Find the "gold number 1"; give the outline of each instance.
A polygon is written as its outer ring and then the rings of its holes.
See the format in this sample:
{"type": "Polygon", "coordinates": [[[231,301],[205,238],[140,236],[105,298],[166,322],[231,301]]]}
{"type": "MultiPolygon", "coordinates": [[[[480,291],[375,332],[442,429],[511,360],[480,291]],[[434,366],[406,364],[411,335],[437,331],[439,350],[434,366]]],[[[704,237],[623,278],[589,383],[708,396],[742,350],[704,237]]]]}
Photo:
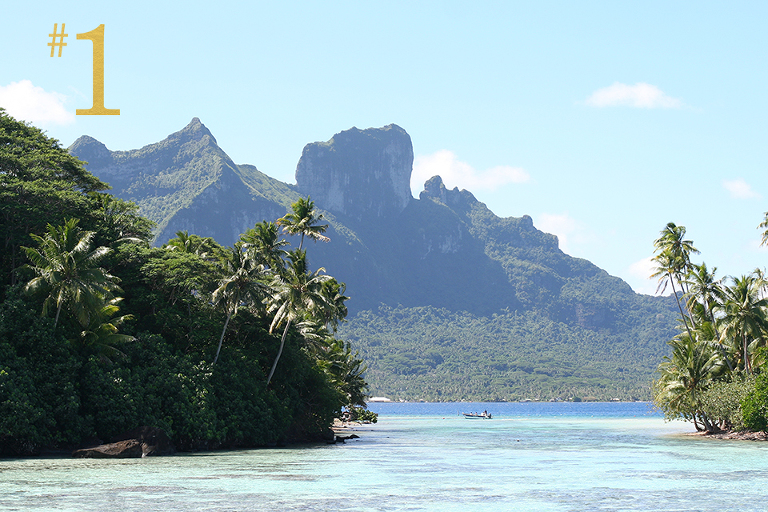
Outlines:
{"type": "Polygon", "coordinates": [[[93,106],[89,109],[76,109],[76,115],[120,115],[120,109],[107,109],[104,105],[104,23],[88,33],[77,33],[77,40],[84,39],[91,40],[93,44],[93,106]]]}

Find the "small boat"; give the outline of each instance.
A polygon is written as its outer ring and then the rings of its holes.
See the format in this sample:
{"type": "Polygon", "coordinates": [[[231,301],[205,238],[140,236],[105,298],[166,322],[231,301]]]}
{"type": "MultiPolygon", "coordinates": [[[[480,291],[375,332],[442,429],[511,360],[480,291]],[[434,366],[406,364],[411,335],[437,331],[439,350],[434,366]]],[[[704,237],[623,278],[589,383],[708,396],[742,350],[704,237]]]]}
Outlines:
{"type": "Polygon", "coordinates": [[[485,411],[481,413],[462,413],[465,418],[472,419],[492,419],[492,415],[486,411],[485,411]]]}

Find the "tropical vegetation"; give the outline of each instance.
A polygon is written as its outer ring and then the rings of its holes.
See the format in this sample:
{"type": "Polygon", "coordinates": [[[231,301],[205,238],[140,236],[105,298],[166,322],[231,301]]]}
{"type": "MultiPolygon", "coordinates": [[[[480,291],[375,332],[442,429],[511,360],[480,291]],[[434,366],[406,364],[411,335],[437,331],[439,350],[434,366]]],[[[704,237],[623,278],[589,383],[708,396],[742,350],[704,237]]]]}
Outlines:
{"type": "MultiPolygon", "coordinates": [[[[668,419],[682,419],[692,421],[697,430],[710,433],[732,430],[766,430],[768,423],[768,284],[762,270],[756,269],[746,276],[717,278],[715,267],[709,269],[705,263],[693,263],[691,256],[698,253],[692,241],[685,239],[686,228],[669,222],[654,243],[656,271],[661,292],[668,284],[672,288],[679,310],[679,331],[669,343],[672,351],[658,367],[658,376],[653,385],[654,401],[668,419]]],[[[768,244],[768,211],[766,218],[758,227],[765,230],[762,234],[762,244],[768,244]]]]}
{"type": "MultiPolygon", "coordinates": [[[[346,315],[344,286],[320,269],[310,270],[302,247],[287,252],[289,242],[279,237],[275,222],[262,221],[246,231],[232,247],[223,247],[214,240],[181,231],[162,247],[151,247],[153,223],[139,215],[135,204],[108,195],[109,186],[87,172],[82,163],[38,129],[16,120],[0,109],[0,229],[4,237],[0,254],[0,455],[25,455],[53,449],[69,449],[95,437],[104,441],[141,425],[161,426],[181,450],[265,445],[322,438],[343,409],[357,411],[366,408],[365,363],[350,345],[333,334],[346,315]]],[[[312,200],[299,200],[285,226],[288,233],[324,240],[312,200]]]]}

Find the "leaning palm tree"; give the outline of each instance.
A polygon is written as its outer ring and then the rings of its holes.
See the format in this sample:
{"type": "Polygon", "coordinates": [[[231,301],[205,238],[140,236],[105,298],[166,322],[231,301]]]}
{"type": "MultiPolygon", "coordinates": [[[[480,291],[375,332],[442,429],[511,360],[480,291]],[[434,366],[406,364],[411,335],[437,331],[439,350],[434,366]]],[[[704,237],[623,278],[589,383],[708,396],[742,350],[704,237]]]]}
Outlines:
{"type": "Polygon", "coordinates": [[[657,293],[666,291],[667,285],[671,285],[673,293],[676,299],[681,318],[684,324],[689,336],[693,339],[691,328],[688,323],[688,317],[684,312],[681,305],[679,296],[674,283],[680,281],[680,270],[683,266],[678,256],[675,256],[671,250],[666,249],[651,259],[657,265],[654,272],[651,276],[653,278],[658,278],[659,282],[657,289],[657,293]]]}
{"type": "Polygon", "coordinates": [[[215,305],[221,305],[226,312],[227,316],[221,334],[213,364],[217,362],[227,328],[231,318],[236,315],[241,305],[260,306],[268,291],[268,286],[265,282],[267,274],[263,265],[255,263],[247,257],[240,243],[236,243],[234,247],[228,249],[226,263],[228,275],[220,281],[219,286],[212,294],[212,300],[215,305]]]}
{"type": "Polygon", "coordinates": [[[112,250],[106,247],[91,248],[95,233],[91,231],[82,231],[77,227],[78,219],[68,219],[63,226],[55,227],[48,223],[46,236],[42,237],[34,234],[30,235],[37,244],[37,248],[23,247],[32,264],[27,266],[37,275],[24,286],[27,293],[45,292],[47,296],[43,304],[42,316],[46,316],[53,305],[56,309],[54,329],[57,324],[63,307],[67,305],[77,317],[81,324],[87,324],[90,317],[100,308],[103,301],[113,291],[119,290],[117,283],[119,279],[98,266],[99,261],[112,250]]]}
{"type": "Polygon", "coordinates": [[[302,235],[298,249],[302,249],[305,235],[310,238],[316,241],[329,241],[330,239],[322,234],[327,230],[328,224],[320,225],[317,223],[323,219],[322,214],[316,216],[314,205],[309,196],[306,199],[300,198],[291,205],[292,211],[288,213],[283,217],[277,220],[277,224],[283,227],[284,232],[294,235],[302,235]]]}
{"type": "MultiPolygon", "coordinates": [[[[660,278],[659,286],[662,292],[666,289],[667,283],[671,284],[682,317],[689,335],[692,336],[691,331],[681,306],[679,298],[675,289],[675,281],[679,284],[683,293],[687,292],[683,278],[691,268],[690,255],[700,253],[693,245],[692,241],[685,239],[686,228],[669,222],[661,232],[659,238],[654,241],[655,250],[658,254],[653,259],[657,264],[657,271],[651,276],[660,278]]],[[[693,319],[689,316],[689,320],[693,323],[693,319]]]]}
{"type": "Polygon", "coordinates": [[[290,263],[282,274],[276,274],[272,280],[273,295],[268,300],[268,311],[274,315],[269,330],[270,334],[284,323],[284,327],[278,352],[267,378],[267,386],[271,380],[283,350],[288,331],[292,323],[317,316],[327,306],[325,297],[322,292],[322,284],[332,277],[324,274],[325,269],[321,268],[312,273],[308,272],[306,265],[306,251],[298,249],[288,253],[290,263]]]}
{"type": "Polygon", "coordinates": [[[693,245],[692,241],[684,239],[686,231],[685,227],[669,222],[660,233],[660,237],[653,242],[657,252],[669,251],[673,256],[678,266],[675,270],[679,277],[689,270],[691,266],[690,255],[700,253],[693,245]]]}

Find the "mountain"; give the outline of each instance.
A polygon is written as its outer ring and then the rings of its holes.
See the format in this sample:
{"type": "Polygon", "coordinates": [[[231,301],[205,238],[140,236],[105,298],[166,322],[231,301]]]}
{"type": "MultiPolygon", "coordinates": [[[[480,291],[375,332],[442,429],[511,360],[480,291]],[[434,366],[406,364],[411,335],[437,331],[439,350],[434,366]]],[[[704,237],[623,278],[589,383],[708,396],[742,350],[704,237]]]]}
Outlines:
{"type": "Polygon", "coordinates": [[[362,130],[354,128],[336,134],[329,141],[306,144],[296,168],[296,186],[267,177],[251,165],[236,165],[217,144],[213,136],[196,117],[188,126],[163,141],[132,151],[111,151],[91,137],[80,137],[69,150],[87,163],[88,170],[113,186],[113,194],[139,203],[142,213],[158,223],[157,244],[162,244],[180,230],[212,237],[227,246],[255,222],[280,218],[298,197],[310,195],[328,223],[331,242],[308,246],[310,263],[324,266],[329,274],[346,283],[351,321],[342,328],[342,335],[352,339],[370,363],[369,379],[374,392],[409,398],[451,399],[520,397],[524,389],[528,395],[647,396],[647,386],[674,330],[674,299],[636,295],[627,284],[584,259],[571,257],[559,250],[557,237],[537,230],[530,216],[499,218],[467,190],[447,189],[438,175],[427,181],[417,200],[410,192],[413,151],[410,136],[398,125],[362,130]],[[452,386],[455,376],[463,374],[471,385],[452,386]],[[470,372],[460,368],[462,360],[473,365],[470,372]],[[552,339],[534,351],[543,336],[552,339]],[[541,369],[561,368],[551,375],[541,369]],[[436,338],[453,341],[436,345],[436,338]]]}
{"type": "Polygon", "coordinates": [[[232,244],[239,234],[259,221],[284,215],[286,209],[299,196],[290,186],[268,177],[251,165],[237,166],[217,144],[216,140],[198,118],[194,118],[184,129],[169,136],[163,141],[130,151],[110,151],[104,144],[89,136],[79,137],[69,149],[70,153],[87,162],[88,171],[103,177],[113,188],[111,192],[118,197],[136,202],[141,208],[142,214],[158,224],[156,243],[160,246],[181,230],[212,237],[224,244],[232,244]]]}

